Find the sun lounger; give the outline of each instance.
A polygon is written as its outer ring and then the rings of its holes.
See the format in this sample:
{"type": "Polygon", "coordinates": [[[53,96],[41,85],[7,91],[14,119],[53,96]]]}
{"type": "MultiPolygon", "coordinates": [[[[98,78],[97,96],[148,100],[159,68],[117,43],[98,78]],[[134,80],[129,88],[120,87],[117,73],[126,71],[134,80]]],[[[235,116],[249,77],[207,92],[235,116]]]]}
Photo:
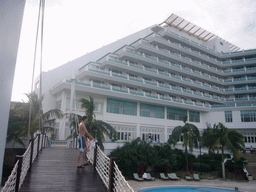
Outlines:
{"type": "Polygon", "coordinates": [[[176,173],[168,173],[167,175],[170,180],[180,180],[180,177],[177,177],[176,173]]]}
{"type": "Polygon", "coordinates": [[[138,181],[143,181],[144,179],[139,177],[137,173],[133,173],[134,179],[138,181]]]}
{"type": "Polygon", "coordinates": [[[200,181],[199,175],[197,174],[193,174],[193,176],[194,180],[199,181],[200,181]]]}
{"type": "Polygon", "coordinates": [[[160,173],[160,178],[163,180],[169,180],[169,178],[165,176],[165,174],[164,173],[160,173]]]}
{"type": "Polygon", "coordinates": [[[155,179],[153,176],[152,178],[150,173],[146,173],[147,175],[147,177],[143,177],[144,179],[145,180],[150,181],[154,181],[155,179]]]}
{"type": "Polygon", "coordinates": [[[193,178],[189,176],[185,176],[185,179],[188,181],[192,181],[193,179],[193,178]]]}

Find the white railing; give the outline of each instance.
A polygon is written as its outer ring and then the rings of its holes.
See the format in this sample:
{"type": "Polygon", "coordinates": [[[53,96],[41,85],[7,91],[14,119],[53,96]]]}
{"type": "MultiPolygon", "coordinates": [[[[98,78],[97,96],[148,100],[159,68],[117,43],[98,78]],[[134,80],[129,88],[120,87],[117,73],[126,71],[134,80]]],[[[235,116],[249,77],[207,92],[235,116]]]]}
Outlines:
{"type": "Polygon", "coordinates": [[[31,167],[40,150],[44,147],[48,146],[48,142],[47,141],[48,137],[44,134],[38,134],[35,139],[31,139],[29,144],[26,150],[22,156],[16,156],[16,163],[9,177],[4,186],[1,190],[1,192],[8,192],[19,191],[23,183],[25,178],[28,171],[31,167]]]}
{"type": "Polygon", "coordinates": [[[99,176],[107,189],[111,192],[134,192],[134,190],[133,190],[125,179],[114,160],[116,158],[110,158],[106,156],[98,146],[96,142],[95,148],[91,148],[87,153],[87,157],[89,161],[93,164],[94,170],[96,170],[99,176]]]}
{"type": "Polygon", "coordinates": [[[14,167],[7,181],[2,189],[2,191],[11,192],[11,191],[15,191],[16,181],[17,176],[17,172],[19,160],[18,160],[14,166],[14,167]]]}

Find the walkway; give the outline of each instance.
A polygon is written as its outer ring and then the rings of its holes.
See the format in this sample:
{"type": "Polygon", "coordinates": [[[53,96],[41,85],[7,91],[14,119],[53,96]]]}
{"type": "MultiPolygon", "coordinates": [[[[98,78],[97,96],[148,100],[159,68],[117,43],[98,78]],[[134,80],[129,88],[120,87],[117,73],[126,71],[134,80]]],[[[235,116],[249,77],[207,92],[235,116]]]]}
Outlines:
{"type": "Polygon", "coordinates": [[[31,172],[27,174],[26,178],[22,186],[20,191],[24,192],[27,191],[31,191],[35,192],[40,191],[73,191],[96,192],[104,192],[106,191],[102,182],[97,173],[93,169],[91,165],[89,165],[84,168],[76,168],[77,162],[77,156],[78,150],[76,149],[50,147],[48,148],[44,148],[39,154],[32,166],[31,172]]]}

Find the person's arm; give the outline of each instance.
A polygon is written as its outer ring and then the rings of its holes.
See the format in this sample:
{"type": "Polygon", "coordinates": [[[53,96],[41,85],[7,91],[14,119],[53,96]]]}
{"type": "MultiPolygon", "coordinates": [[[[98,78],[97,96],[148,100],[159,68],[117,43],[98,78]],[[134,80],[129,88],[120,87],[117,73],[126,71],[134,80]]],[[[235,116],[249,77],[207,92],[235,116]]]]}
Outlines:
{"type": "Polygon", "coordinates": [[[93,140],[95,141],[95,140],[90,134],[87,130],[85,126],[84,127],[85,134],[93,140]]]}

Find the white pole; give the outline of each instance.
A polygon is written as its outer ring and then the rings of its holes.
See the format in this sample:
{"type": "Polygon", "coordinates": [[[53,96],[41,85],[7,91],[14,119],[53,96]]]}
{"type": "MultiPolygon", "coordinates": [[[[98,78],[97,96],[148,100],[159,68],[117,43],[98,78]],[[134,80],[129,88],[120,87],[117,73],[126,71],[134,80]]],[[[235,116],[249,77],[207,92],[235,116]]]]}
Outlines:
{"type": "Polygon", "coordinates": [[[0,110],[0,170],[0,186],[1,184],[2,176],[2,172],[4,157],[6,138],[8,123],[12,91],[13,81],[16,63],[20,34],[23,15],[26,0],[14,0],[10,1],[6,0],[1,0],[0,3],[0,62],[1,60],[0,67],[0,110]]]}

